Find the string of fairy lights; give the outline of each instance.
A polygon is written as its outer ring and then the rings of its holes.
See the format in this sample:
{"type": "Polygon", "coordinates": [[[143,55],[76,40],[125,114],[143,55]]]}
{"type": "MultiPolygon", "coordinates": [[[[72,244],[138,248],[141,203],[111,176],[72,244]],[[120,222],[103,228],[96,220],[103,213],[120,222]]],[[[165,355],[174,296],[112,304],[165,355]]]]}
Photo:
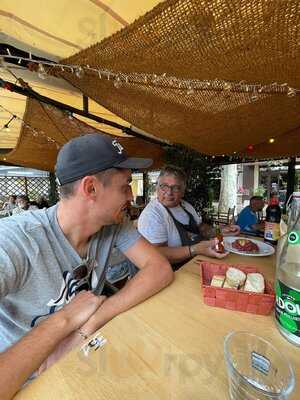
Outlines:
{"type": "MultiPolygon", "coordinates": [[[[23,57],[12,55],[7,47],[7,54],[0,54],[0,67],[7,69],[9,68],[3,63],[8,59],[17,60],[19,65],[23,62],[28,62],[28,68],[37,72],[39,77],[43,79],[60,72],[74,74],[77,78],[81,79],[87,76],[93,76],[100,80],[104,79],[112,82],[113,86],[118,89],[124,85],[137,84],[149,85],[150,86],[171,88],[183,91],[188,97],[198,91],[208,90],[227,93],[234,92],[245,93],[249,95],[249,101],[252,102],[259,100],[259,95],[265,94],[278,94],[293,98],[300,94],[300,89],[295,88],[286,83],[279,83],[275,82],[268,84],[254,83],[248,83],[244,80],[236,82],[219,79],[210,80],[188,79],[169,76],[165,73],[160,75],[151,73],[138,73],[134,72],[130,73],[118,72],[95,66],[85,65],[65,64],[42,60],[33,59],[30,52],[28,57],[23,57]]],[[[0,105],[1,109],[7,111],[11,116],[8,122],[0,129],[9,132],[9,126],[15,118],[20,120],[22,125],[26,127],[35,136],[41,135],[50,143],[55,143],[57,150],[62,146],[44,132],[29,125],[24,120],[0,105]]],[[[246,149],[249,159],[254,148],[253,144],[249,144],[246,149]]],[[[238,157],[237,151],[228,157],[230,161],[238,157]]],[[[270,137],[267,142],[272,145],[275,141],[275,138],[270,137]]],[[[70,120],[74,119],[71,114],[67,113],[70,120]]],[[[224,153],[221,157],[227,157],[224,153]]],[[[206,158],[215,158],[215,156],[209,157],[206,158]]]]}
{"type": "Polygon", "coordinates": [[[48,61],[33,59],[30,52],[28,57],[20,57],[11,54],[9,49],[7,49],[7,54],[0,54],[0,64],[4,65],[4,60],[9,59],[13,60],[17,59],[19,64],[26,62],[30,63],[32,69],[36,70],[40,79],[46,79],[48,75],[54,74],[60,72],[74,74],[77,78],[82,79],[85,75],[89,76],[92,75],[98,79],[105,79],[112,82],[115,88],[120,88],[124,85],[136,84],[140,84],[152,86],[166,87],[184,91],[188,95],[192,95],[198,91],[209,90],[221,92],[237,92],[248,93],[250,102],[254,102],[259,100],[259,94],[279,94],[294,97],[300,94],[300,89],[295,88],[286,83],[282,83],[274,82],[269,84],[255,83],[248,83],[244,80],[237,82],[224,80],[218,78],[211,80],[206,79],[204,80],[185,78],[180,78],[173,76],[168,76],[167,73],[159,74],[152,73],[118,72],[99,67],[87,65],[81,65],[57,63],[48,61]]]}
{"type": "Polygon", "coordinates": [[[26,128],[27,128],[30,133],[35,137],[41,136],[46,139],[47,142],[50,143],[54,144],[56,146],[57,150],[63,145],[59,143],[54,139],[46,134],[43,130],[37,129],[33,127],[22,119],[22,118],[17,115],[5,107],[1,105],[0,104],[0,109],[10,114],[11,116],[10,120],[4,125],[0,131],[4,130],[5,132],[9,132],[10,130],[9,125],[13,120],[17,120],[20,121],[21,125],[26,128]]]}
{"type": "MultiPolygon", "coordinates": [[[[11,116],[9,123],[5,124],[3,128],[0,131],[4,130],[7,131],[7,126],[9,129],[9,124],[15,119],[20,121],[22,126],[28,129],[29,133],[30,131],[34,137],[42,136],[46,139],[48,143],[51,143],[55,145],[57,150],[61,149],[62,144],[56,141],[56,140],[49,136],[43,131],[35,128],[26,122],[21,118],[5,107],[0,104],[0,109],[10,114],[11,116]]],[[[235,151],[232,155],[228,155],[230,156],[224,154],[219,156],[203,156],[205,160],[210,160],[213,162],[218,158],[222,157],[223,158],[227,157],[228,161],[232,161],[236,160],[237,162],[249,160],[251,156],[246,158],[246,157],[241,158],[235,151]]],[[[69,119],[71,123],[74,123],[78,128],[80,123],[75,119],[71,113],[67,112],[61,111],[63,115],[69,119]]],[[[278,160],[268,160],[268,166],[277,166],[282,164],[282,161],[278,160]]],[[[51,109],[56,109],[53,106],[45,105],[46,108],[51,109]]],[[[6,159],[4,156],[3,160],[5,161],[6,159]]],[[[252,161],[257,161],[256,159],[252,161]]]]}

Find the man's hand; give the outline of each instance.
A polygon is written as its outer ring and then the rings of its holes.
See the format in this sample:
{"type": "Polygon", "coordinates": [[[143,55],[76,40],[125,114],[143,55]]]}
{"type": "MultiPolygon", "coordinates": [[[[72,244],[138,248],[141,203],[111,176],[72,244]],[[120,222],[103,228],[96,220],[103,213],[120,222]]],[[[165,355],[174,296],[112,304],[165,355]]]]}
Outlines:
{"type": "Polygon", "coordinates": [[[221,253],[216,252],[215,247],[215,239],[213,239],[209,241],[202,241],[194,245],[193,246],[193,247],[196,251],[198,255],[204,255],[204,256],[216,258],[221,259],[227,256],[229,252],[221,253]]]}
{"type": "Polygon", "coordinates": [[[64,306],[59,312],[58,310],[57,316],[59,315],[70,328],[70,332],[82,326],[96,311],[102,304],[106,298],[105,296],[98,296],[94,295],[91,291],[82,291],[72,299],[72,301],[64,306]]]}
{"type": "Polygon", "coordinates": [[[72,333],[59,343],[54,352],[50,354],[40,367],[38,372],[40,374],[61,358],[65,354],[82,342],[82,338],[76,330],[82,327],[85,323],[98,309],[107,298],[104,296],[97,296],[89,291],[83,291],[74,297],[71,302],[64,306],[61,310],[57,312],[57,316],[60,314],[64,319],[65,323],[69,324],[70,330],[72,333]]]}
{"type": "Polygon", "coordinates": [[[225,226],[222,228],[222,232],[224,236],[237,236],[240,232],[240,227],[237,225],[227,225],[229,226],[225,226]]]}

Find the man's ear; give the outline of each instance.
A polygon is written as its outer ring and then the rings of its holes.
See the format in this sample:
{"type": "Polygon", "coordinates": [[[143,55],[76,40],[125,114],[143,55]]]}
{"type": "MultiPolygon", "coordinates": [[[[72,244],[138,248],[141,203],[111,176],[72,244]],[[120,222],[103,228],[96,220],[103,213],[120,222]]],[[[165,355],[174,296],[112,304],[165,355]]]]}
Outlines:
{"type": "Polygon", "coordinates": [[[86,198],[93,199],[96,197],[97,191],[101,190],[100,185],[96,183],[96,178],[92,176],[87,176],[83,178],[81,184],[81,188],[82,192],[86,198]]]}

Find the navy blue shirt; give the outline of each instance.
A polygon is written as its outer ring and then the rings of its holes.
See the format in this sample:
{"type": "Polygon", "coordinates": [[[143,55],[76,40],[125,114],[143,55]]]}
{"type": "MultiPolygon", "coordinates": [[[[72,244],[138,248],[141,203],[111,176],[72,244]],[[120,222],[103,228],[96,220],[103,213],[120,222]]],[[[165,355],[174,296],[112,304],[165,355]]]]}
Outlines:
{"type": "Polygon", "coordinates": [[[258,219],[256,214],[250,207],[249,205],[242,210],[238,216],[237,223],[237,225],[239,225],[241,229],[241,230],[255,232],[255,231],[251,226],[258,223],[258,219]]]}

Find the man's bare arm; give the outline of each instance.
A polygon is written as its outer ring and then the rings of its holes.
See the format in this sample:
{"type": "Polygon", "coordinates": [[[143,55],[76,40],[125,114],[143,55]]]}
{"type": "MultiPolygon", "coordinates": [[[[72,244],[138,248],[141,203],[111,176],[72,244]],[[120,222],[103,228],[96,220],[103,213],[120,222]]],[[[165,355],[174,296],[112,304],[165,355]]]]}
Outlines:
{"type": "Polygon", "coordinates": [[[38,369],[41,364],[55,349],[58,344],[73,331],[79,328],[97,309],[103,301],[103,298],[95,296],[90,292],[82,292],[73,299],[70,303],[41,323],[15,344],[4,352],[0,354],[0,400],[10,400],[28,378],[38,369]]]}
{"type": "Polygon", "coordinates": [[[82,328],[85,333],[90,334],[97,330],[114,317],[150,297],[168,285],[173,281],[174,275],[170,265],[166,258],[161,255],[154,246],[153,246],[143,238],[140,238],[125,254],[140,270],[119,292],[107,299],[99,309],[82,328]]]}

